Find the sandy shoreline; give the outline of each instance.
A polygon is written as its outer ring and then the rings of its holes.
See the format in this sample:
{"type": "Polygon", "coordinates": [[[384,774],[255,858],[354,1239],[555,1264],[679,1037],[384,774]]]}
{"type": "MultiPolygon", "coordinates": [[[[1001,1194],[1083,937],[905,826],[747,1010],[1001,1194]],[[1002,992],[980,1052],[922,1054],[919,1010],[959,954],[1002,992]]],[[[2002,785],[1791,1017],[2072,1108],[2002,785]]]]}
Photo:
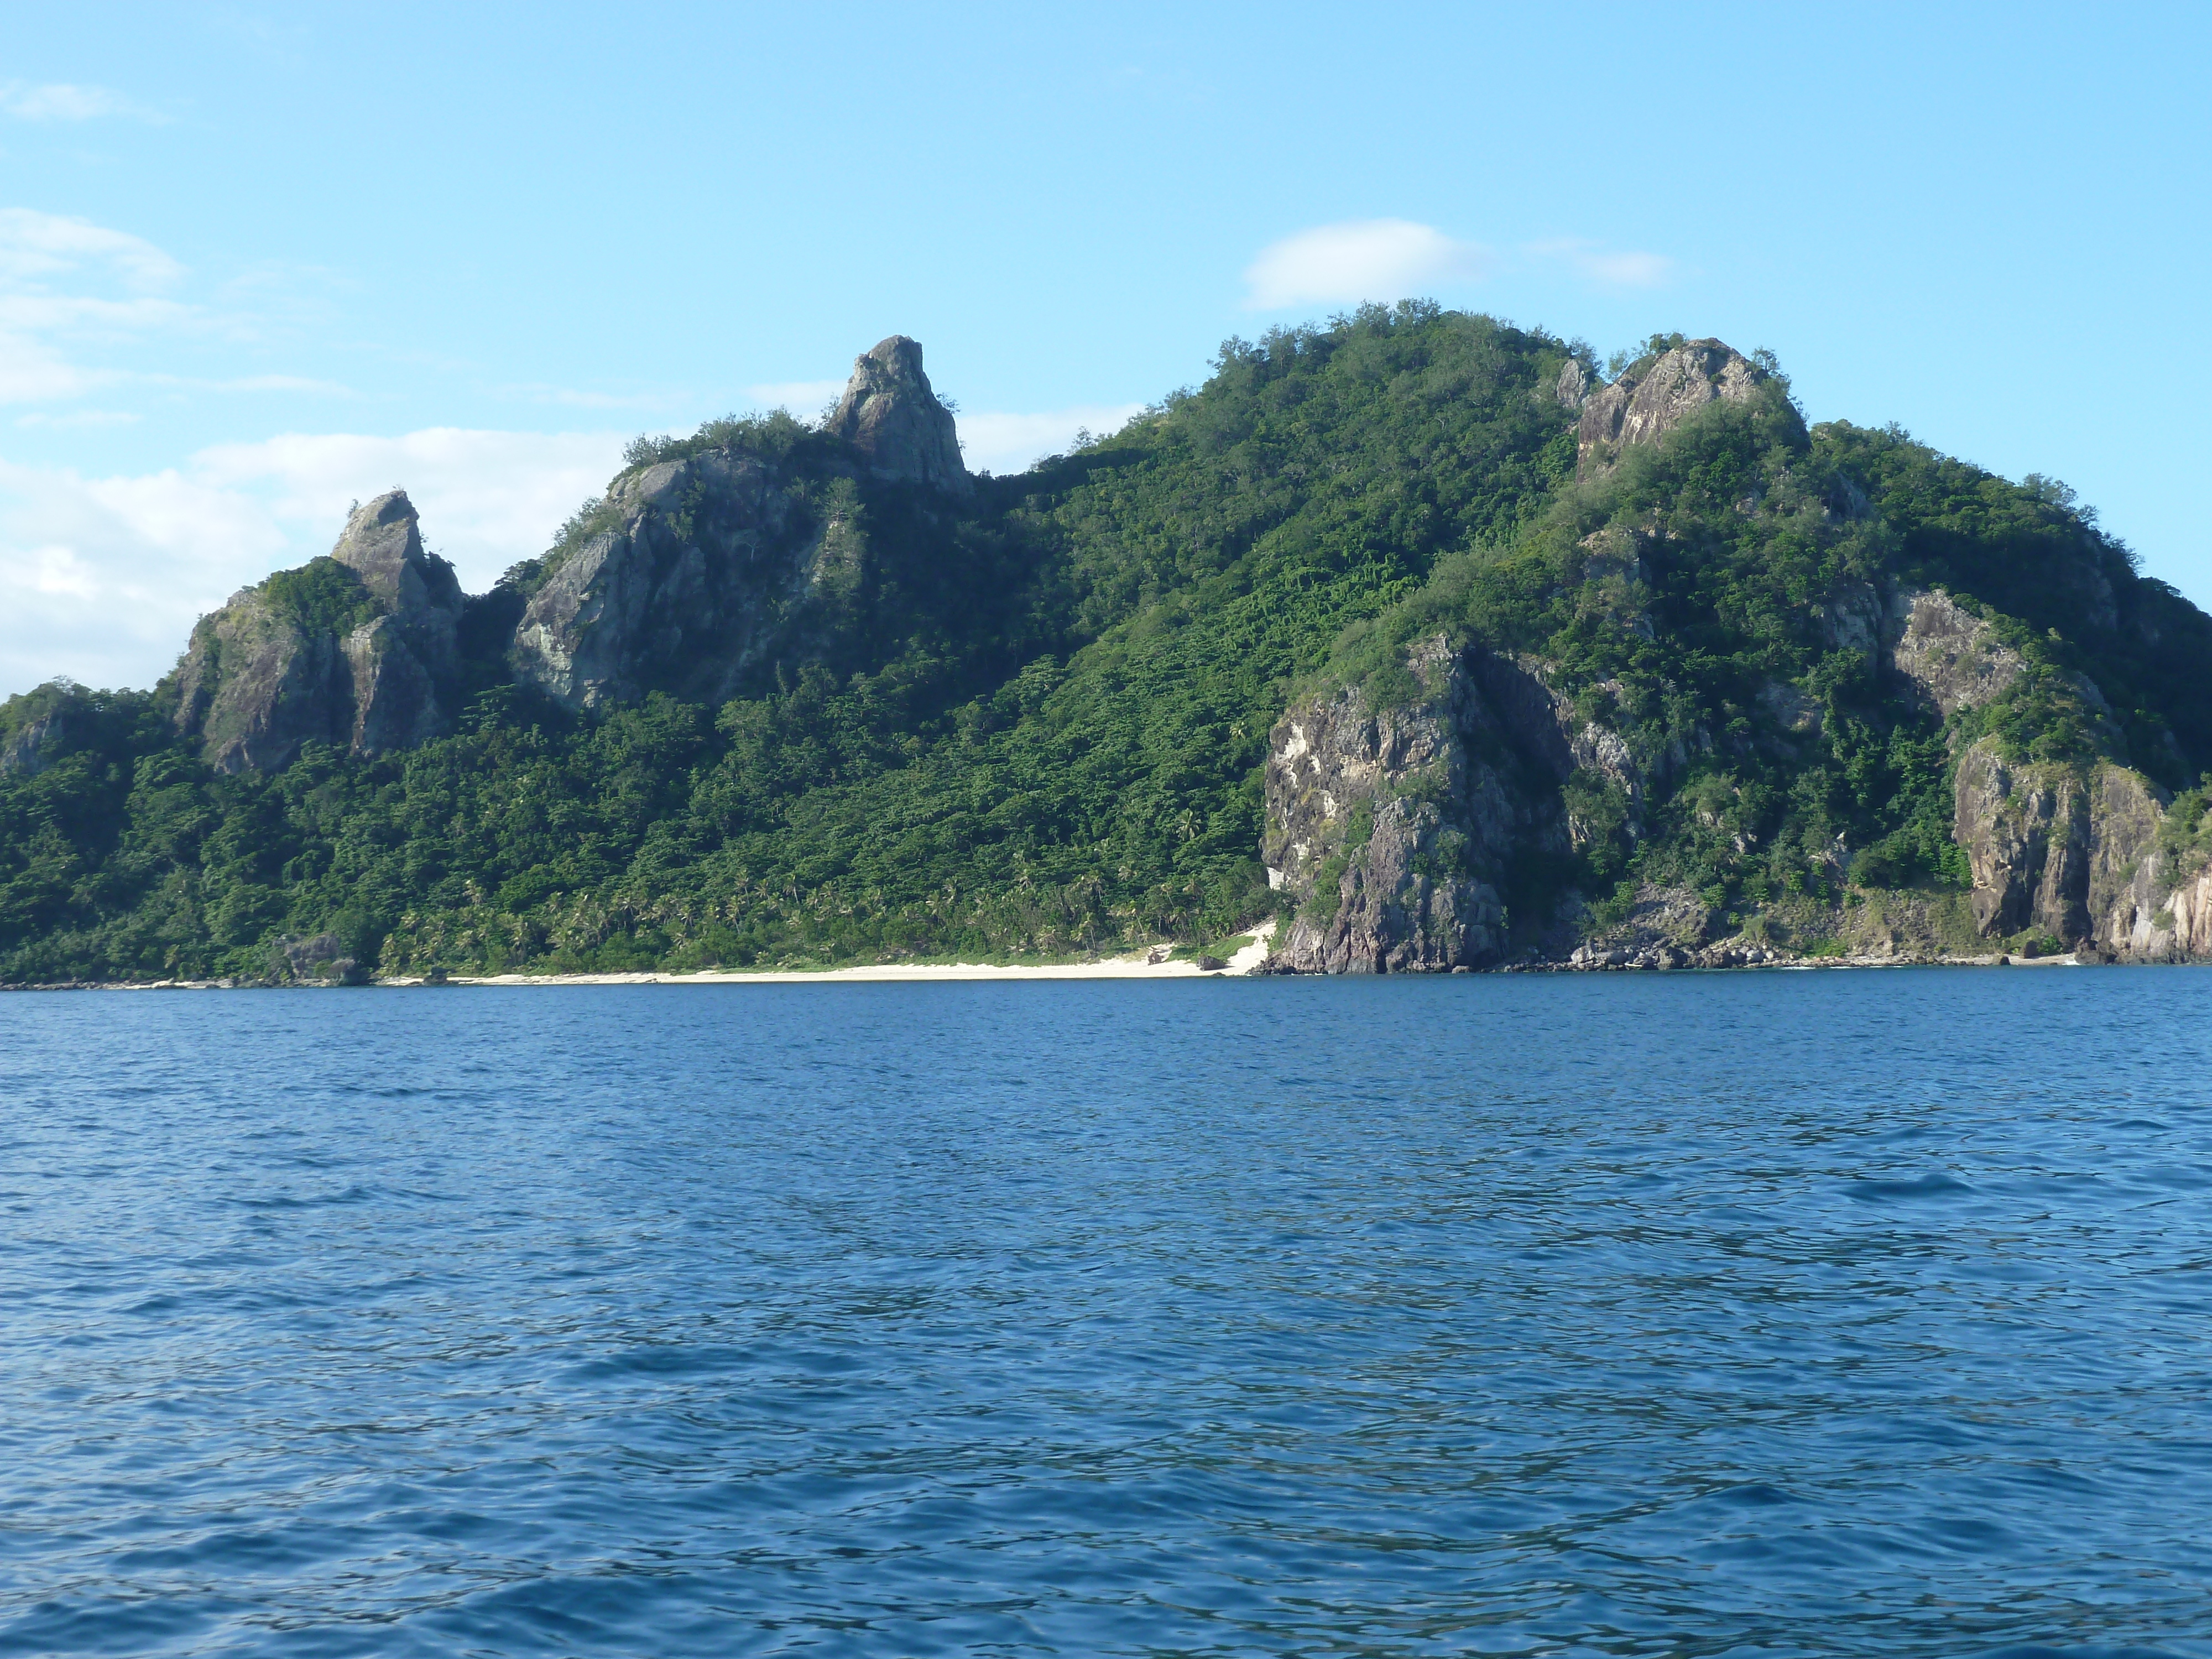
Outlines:
{"type": "MultiPolygon", "coordinates": [[[[909,982],[1032,980],[1145,979],[1242,976],[1250,974],[1266,961],[1275,924],[1272,921],[1254,930],[1252,942],[1237,951],[1222,969],[1207,969],[1189,960],[1152,960],[1150,951],[1086,963],[1031,965],[976,963],[883,964],[805,971],[708,969],[690,973],[659,972],[566,975],[453,975],[444,982],[453,985],[793,984],[833,981],[909,982]]],[[[417,979],[396,978],[380,982],[394,986],[421,984],[417,979]]]]}
{"type": "MultiPolygon", "coordinates": [[[[442,986],[567,986],[812,984],[829,982],[939,982],[1220,978],[1252,975],[1265,964],[1276,927],[1272,921],[1255,929],[1251,943],[1241,948],[1220,969],[1205,969],[1191,960],[1152,960],[1154,952],[1139,952],[1090,962],[1030,965],[955,963],[884,964],[812,970],[702,970],[689,973],[652,970],[623,973],[455,975],[436,982],[442,986]]],[[[2035,958],[1994,954],[1931,958],[1909,957],[1780,957],[1763,963],[1728,969],[1679,968],[1672,972],[1809,971],[1915,967],[2078,967],[2090,965],[2071,953],[2035,958]]],[[[257,988],[225,981],[169,981],[3,988],[25,989],[143,990],[257,988]]],[[[1656,970],[1650,964],[1575,964],[1548,962],[1505,964],[1489,972],[1634,973],[1656,970]]],[[[420,976],[393,976],[359,988],[408,988],[427,984],[420,976]]]]}
{"type": "MultiPolygon", "coordinates": [[[[708,969],[688,973],[653,970],[615,973],[454,975],[436,982],[441,986],[574,986],[809,984],[829,982],[937,982],[1040,980],[1151,980],[1243,976],[1254,973],[1266,960],[1275,927],[1272,920],[1253,929],[1250,943],[1237,951],[1221,969],[1204,969],[1192,960],[1152,959],[1166,948],[1084,963],[1028,965],[980,963],[894,963],[810,970],[708,969]]],[[[27,989],[164,990],[237,988],[229,981],[173,981],[21,988],[27,989]]],[[[418,976],[397,975],[357,988],[405,988],[422,986],[428,981],[418,976]]]]}

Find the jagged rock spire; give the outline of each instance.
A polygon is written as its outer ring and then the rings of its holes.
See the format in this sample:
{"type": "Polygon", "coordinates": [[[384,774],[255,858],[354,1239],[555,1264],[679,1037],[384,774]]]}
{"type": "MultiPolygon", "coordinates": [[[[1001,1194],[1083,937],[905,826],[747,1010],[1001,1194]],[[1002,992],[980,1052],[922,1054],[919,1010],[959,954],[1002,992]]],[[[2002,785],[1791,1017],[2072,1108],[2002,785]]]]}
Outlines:
{"type": "Polygon", "coordinates": [[[866,455],[875,475],[884,479],[921,483],[954,492],[967,492],[972,483],[961,459],[954,416],[935,397],[924,371],[921,345],[906,336],[891,336],[857,359],[847,387],[828,423],[828,430],[851,441],[866,455]]]}
{"type": "Polygon", "coordinates": [[[200,739],[207,763],[224,772],[271,770],[289,765],[307,742],[330,743],[367,757],[416,746],[447,728],[462,596],[453,567],[422,546],[416,511],[404,491],[394,489],[354,509],[329,556],[356,574],[378,614],[338,618],[303,610],[270,580],[243,590],[197,626],[177,672],[177,728],[200,739]]]}
{"type": "Polygon", "coordinates": [[[404,489],[393,489],[354,508],[330,556],[354,569],[371,593],[402,615],[426,607],[458,611],[461,601],[458,580],[449,563],[424,550],[416,509],[404,489]]]}

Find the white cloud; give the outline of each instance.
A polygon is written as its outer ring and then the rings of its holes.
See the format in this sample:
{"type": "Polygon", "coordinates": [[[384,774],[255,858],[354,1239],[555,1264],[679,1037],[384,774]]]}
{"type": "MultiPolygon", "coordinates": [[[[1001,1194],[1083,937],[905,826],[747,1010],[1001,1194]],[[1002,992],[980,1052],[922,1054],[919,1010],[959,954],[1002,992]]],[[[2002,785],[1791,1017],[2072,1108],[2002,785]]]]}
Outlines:
{"type": "Polygon", "coordinates": [[[482,592],[511,563],[544,550],[560,523],[617,470],[624,435],[616,433],[546,434],[434,428],[389,438],[353,434],[295,434],[202,450],[180,469],[105,478],[0,463],[0,696],[64,673],[88,684],[147,686],[174,664],[194,620],[244,586],[329,550],[353,501],[404,486],[422,514],[425,541],[455,563],[466,589],[482,592]]]}
{"type": "Polygon", "coordinates": [[[308,554],[325,552],[342,526],[349,503],[394,488],[405,488],[422,516],[425,543],[454,563],[466,589],[482,592],[512,563],[543,551],[557,526],[619,468],[625,434],[612,432],[546,434],[435,428],[391,438],[349,434],[289,434],[256,442],[214,446],[192,458],[195,474],[220,487],[252,491],[308,554]]]}
{"type": "Polygon", "coordinates": [[[18,208],[0,209],[0,279],[12,285],[48,277],[105,269],[120,276],[129,286],[143,290],[171,287],[183,277],[185,268],[164,251],[141,238],[84,221],[18,208]]]}
{"type": "Polygon", "coordinates": [[[282,562],[284,534],[252,498],[216,489],[172,470],[137,477],[94,478],[0,463],[0,693],[15,693],[62,672],[93,685],[149,684],[174,662],[194,617],[237,586],[282,562]]]}
{"type": "Polygon", "coordinates": [[[33,121],[78,121],[115,115],[157,123],[167,118],[108,88],[66,83],[32,84],[18,82],[0,82],[0,112],[20,119],[33,121]]]}
{"type": "Polygon", "coordinates": [[[162,293],[182,278],[183,266],[144,240],[79,220],[20,209],[0,209],[0,403],[47,403],[69,399],[128,378],[124,373],[76,362],[64,343],[108,341],[191,320],[191,312],[162,293]],[[71,291],[56,292],[56,284],[66,282],[71,291]]]}
{"type": "Polygon", "coordinates": [[[1672,276],[1675,263],[1668,257],[1647,252],[1613,250],[1587,240],[1566,239],[1530,244],[1526,252],[1538,258],[1562,260],[1585,277],[1605,286],[1621,288],[1649,288],[1661,285],[1672,276]]]}
{"type": "Polygon", "coordinates": [[[1079,405],[1053,411],[1030,413],[981,412],[957,416],[965,465],[972,471],[987,471],[1000,475],[1021,472],[1041,456],[1067,452],[1083,428],[1101,435],[1114,433],[1146,408],[1141,403],[1112,405],[1079,405]]]}
{"type": "Polygon", "coordinates": [[[1263,249],[1245,272],[1248,309],[1271,310],[1302,305],[1402,300],[1434,286],[1471,281],[1486,273],[1492,262],[1488,252],[1478,245],[1449,237],[1434,227],[1398,219],[1376,219],[1322,226],[1293,234],[1263,249]]]}

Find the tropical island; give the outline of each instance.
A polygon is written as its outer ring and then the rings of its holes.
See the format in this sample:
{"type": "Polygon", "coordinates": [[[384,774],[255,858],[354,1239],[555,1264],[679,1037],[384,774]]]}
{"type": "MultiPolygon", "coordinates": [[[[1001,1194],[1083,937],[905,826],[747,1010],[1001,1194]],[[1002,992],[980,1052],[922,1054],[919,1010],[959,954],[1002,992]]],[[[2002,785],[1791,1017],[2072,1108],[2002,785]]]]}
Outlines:
{"type": "Polygon", "coordinates": [[[0,705],[0,983],[307,982],[443,975],[799,969],[963,959],[1068,961],[1271,939],[1270,971],[1343,973],[2009,957],[2147,963],[2212,957],[2212,618],[2155,579],[2058,483],[2005,480],[1883,428],[1806,422],[1775,360],[1670,334],[1602,364],[1584,343],[1412,301],[1224,344],[1206,382],[1014,477],[970,475],[915,342],[894,336],[862,356],[836,410],[811,424],[783,411],[635,441],[607,489],[485,594],[465,594],[400,490],[356,506],[330,554],[243,591],[196,626],[175,671],[149,692],[47,684],[0,705]]]}

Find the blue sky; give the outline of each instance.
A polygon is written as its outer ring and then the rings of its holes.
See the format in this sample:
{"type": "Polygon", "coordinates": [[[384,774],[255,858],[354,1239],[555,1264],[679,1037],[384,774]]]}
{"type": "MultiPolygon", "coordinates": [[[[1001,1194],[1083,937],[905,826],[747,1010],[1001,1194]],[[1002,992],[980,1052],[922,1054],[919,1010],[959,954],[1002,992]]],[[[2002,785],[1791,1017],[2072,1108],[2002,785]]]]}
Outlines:
{"type": "Polygon", "coordinates": [[[1615,348],[1667,328],[1777,351],[1812,417],[1887,422],[2000,472],[2063,477],[2166,580],[2212,606],[2212,536],[2193,498],[2203,471],[2212,110],[2200,82],[2212,34],[2207,8],[1119,5],[1115,8],[319,6],[12,7],[0,40],[0,695],[63,672],[92,684],[149,684],[173,662],[193,618],[244,583],[328,548],[350,499],[404,484],[471,589],[532,552],[612,469],[623,437],[763,404],[817,410],[859,352],[892,331],[921,339],[933,380],[957,403],[970,464],[1006,471],[1203,376],[1223,337],[1416,293],[1615,348]]]}

